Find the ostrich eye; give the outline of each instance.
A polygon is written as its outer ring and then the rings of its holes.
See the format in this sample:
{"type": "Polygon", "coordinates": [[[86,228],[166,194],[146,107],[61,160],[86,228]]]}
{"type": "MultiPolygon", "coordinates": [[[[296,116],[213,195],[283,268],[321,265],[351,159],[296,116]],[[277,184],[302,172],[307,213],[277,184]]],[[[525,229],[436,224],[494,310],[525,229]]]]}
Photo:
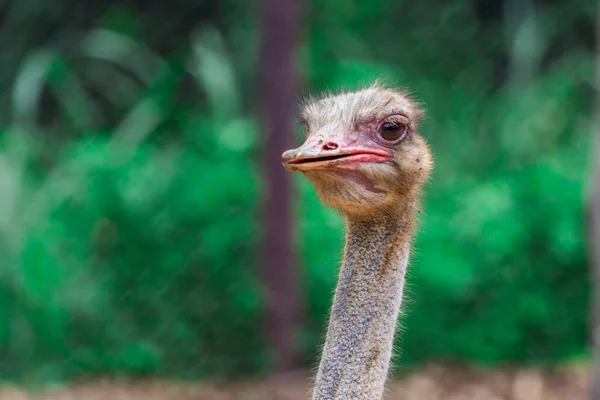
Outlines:
{"type": "Polygon", "coordinates": [[[386,122],[381,125],[378,133],[381,138],[388,142],[395,142],[403,138],[408,130],[406,125],[393,122],[386,122]]]}

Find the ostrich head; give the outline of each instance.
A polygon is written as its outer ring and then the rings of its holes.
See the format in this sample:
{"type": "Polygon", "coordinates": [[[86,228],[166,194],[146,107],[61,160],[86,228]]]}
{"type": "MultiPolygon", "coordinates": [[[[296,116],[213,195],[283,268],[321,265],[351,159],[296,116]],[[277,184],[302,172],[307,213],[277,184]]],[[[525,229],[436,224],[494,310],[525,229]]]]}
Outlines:
{"type": "Polygon", "coordinates": [[[432,157],[426,142],[417,134],[416,126],[422,111],[403,92],[376,84],[361,91],[331,95],[309,101],[304,105],[301,116],[307,132],[306,141],[299,147],[282,153],[284,167],[289,170],[302,172],[314,185],[319,196],[324,203],[347,215],[366,214],[388,209],[415,196],[428,177],[432,167],[432,157]]]}

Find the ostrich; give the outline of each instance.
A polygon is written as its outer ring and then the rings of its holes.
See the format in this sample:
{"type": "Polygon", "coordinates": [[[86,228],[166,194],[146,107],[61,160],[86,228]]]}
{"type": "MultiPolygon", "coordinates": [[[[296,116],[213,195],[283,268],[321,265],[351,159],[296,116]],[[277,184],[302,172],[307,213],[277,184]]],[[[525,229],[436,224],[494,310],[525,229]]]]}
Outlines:
{"type": "Polygon", "coordinates": [[[313,400],[382,399],[392,353],[394,335],[401,302],[412,234],[422,186],[426,182],[433,165],[431,153],[425,141],[415,131],[421,111],[416,103],[410,100],[404,92],[376,84],[360,91],[325,96],[309,101],[303,106],[302,117],[307,133],[306,141],[298,148],[283,152],[283,165],[287,170],[302,172],[313,184],[321,201],[345,215],[347,224],[344,255],[334,296],[326,338],[313,392],[313,400]]]}

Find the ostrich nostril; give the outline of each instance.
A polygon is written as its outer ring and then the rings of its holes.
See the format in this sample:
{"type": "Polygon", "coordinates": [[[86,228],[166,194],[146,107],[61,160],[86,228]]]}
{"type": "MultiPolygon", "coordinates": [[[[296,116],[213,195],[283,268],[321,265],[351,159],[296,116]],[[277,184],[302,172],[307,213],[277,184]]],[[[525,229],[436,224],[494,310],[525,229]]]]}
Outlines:
{"type": "Polygon", "coordinates": [[[326,151],[331,150],[335,150],[339,148],[339,146],[337,143],[333,142],[330,141],[330,142],[325,143],[322,148],[322,149],[326,151]]]}

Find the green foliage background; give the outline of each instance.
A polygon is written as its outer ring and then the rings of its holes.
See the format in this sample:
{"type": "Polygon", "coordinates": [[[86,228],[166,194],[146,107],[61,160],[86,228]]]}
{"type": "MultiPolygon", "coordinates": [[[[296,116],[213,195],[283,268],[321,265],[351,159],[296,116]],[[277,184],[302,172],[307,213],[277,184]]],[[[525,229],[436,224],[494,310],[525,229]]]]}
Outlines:
{"type": "MultiPolygon", "coordinates": [[[[66,1],[23,0],[8,4],[0,45],[4,58],[0,79],[6,86],[0,95],[0,314],[0,377],[31,381],[111,374],[133,376],[152,374],[196,377],[253,374],[266,372],[269,358],[262,331],[262,299],[257,248],[262,226],[258,211],[261,199],[260,157],[263,140],[257,121],[260,22],[258,5],[233,2],[174,2],[166,11],[161,3],[132,1],[77,4],[66,1]]],[[[421,128],[436,154],[436,170],[427,191],[413,257],[403,321],[401,365],[414,365],[429,361],[467,361],[481,363],[552,363],[586,354],[588,294],[585,213],[586,180],[591,153],[594,2],[588,0],[531,2],[449,1],[334,0],[307,3],[300,13],[302,33],[297,54],[302,93],[363,86],[378,78],[391,85],[409,86],[427,106],[428,116],[421,128]]],[[[299,340],[305,366],[313,365],[322,336],[343,243],[343,219],[319,204],[309,184],[296,176],[297,244],[303,265],[301,282],[304,313],[299,340]]]]}

